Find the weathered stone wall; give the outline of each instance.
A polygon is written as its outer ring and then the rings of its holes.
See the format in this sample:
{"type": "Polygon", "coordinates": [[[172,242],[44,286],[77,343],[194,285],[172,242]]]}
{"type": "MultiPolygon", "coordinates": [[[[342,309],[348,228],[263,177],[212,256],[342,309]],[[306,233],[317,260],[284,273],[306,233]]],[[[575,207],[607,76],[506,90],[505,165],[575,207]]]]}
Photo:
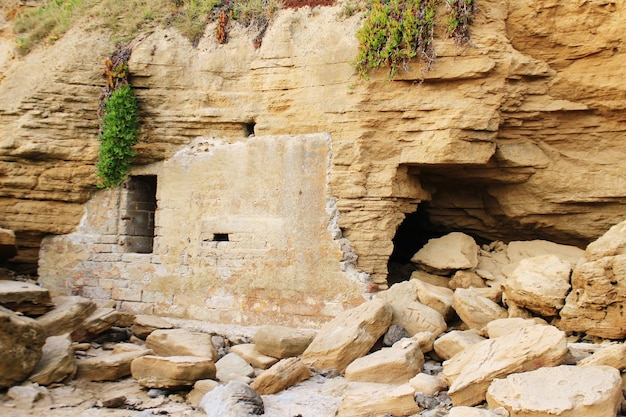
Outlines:
{"type": "MultiPolygon", "coordinates": [[[[387,261],[393,249],[392,237],[406,215],[421,205],[435,224],[446,230],[461,230],[490,239],[523,239],[542,238],[581,246],[601,235],[609,226],[622,220],[626,191],[626,126],[624,116],[626,93],[622,70],[626,62],[622,32],[626,9],[625,0],[557,4],[551,1],[482,1],[471,31],[472,45],[460,49],[438,32],[435,47],[439,56],[431,72],[424,74],[417,62],[391,82],[381,70],[368,82],[356,81],[350,62],[356,56],[357,42],[354,35],[361,22],[360,16],[341,17],[341,7],[281,11],[271,25],[259,50],[252,47],[250,35],[235,27],[226,46],[215,43],[213,25],[195,48],[171,29],[160,31],[136,41],[130,63],[132,82],[140,99],[143,124],[138,163],[145,164],[168,159],[199,136],[220,138],[234,142],[246,137],[252,125],[257,136],[328,132],[332,141],[331,196],[336,199],[339,229],[358,255],[357,268],[382,288],[386,287],[387,261]]],[[[93,167],[97,149],[97,99],[102,81],[99,75],[103,59],[112,51],[109,39],[100,33],[74,30],[53,45],[19,59],[5,59],[0,66],[0,227],[14,230],[23,255],[35,260],[38,240],[45,234],[72,233],[83,214],[85,202],[95,193],[93,167]]]]}
{"type": "Polygon", "coordinates": [[[86,213],[77,231],[69,234],[45,238],[42,245],[39,270],[42,283],[54,293],[73,293],[101,301],[113,299],[118,301],[120,308],[138,313],[236,323],[261,324],[269,320],[303,326],[314,326],[361,300],[364,278],[358,275],[349,259],[350,249],[335,223],[336,210],[327,186],[330,158],[330,140],[326,134],[313,135],[252,137],[234,143],[199,138],[166,161],[143,167],[140,173],[155,175],[157,180],[154,247],[152,253],[130,253],[124,234],[126,221],[132,221],[126,207],[136,193],[127,189],[98,192],[86,205],[86,213]]]}

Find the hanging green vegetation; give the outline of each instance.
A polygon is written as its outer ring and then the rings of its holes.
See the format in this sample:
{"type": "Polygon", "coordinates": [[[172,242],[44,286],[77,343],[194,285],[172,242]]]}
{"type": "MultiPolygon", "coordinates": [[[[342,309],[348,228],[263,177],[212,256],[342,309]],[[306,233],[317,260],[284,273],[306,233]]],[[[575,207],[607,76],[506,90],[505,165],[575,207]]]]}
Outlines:
{"type": "MultiPolygon", "coordinates": [[[[357,33],[357,37],[359,41],[359,52],[353,64],[359,78],[368,79],[368,71],[386,66],[389,68],[389,79],[393,78],[401,67],[406,69],[410,60],[416,58],[425,63],[425,71],[429,70],[436,57],[434,46],[434,32],[437,8],[441,0],[370,0],[363,25],[357,33]]],[[[459,44],[469,42],[469,27],[475,10],[474,5],[474,0],[445,0],[451,15],[448,19],[448,33],[459,44]]]]}
{"type": "Polygon", "coordinates": [[[130,49],[121,43],[110,58],[106,60],[103,74],[106,79],[106,83],[101,94],[99,113],[101,119],[100,136],[99,134],[100,147],[98,161],[96,165],[97,176],[99,180],[98,186],[106,188],[119,187],[126,179],[130,172],[133,159],[136,153],[133,147],[137,142],[139,131],[139,110],[136,97],[128,81],[128,60],[130,56],[130,49]]]}

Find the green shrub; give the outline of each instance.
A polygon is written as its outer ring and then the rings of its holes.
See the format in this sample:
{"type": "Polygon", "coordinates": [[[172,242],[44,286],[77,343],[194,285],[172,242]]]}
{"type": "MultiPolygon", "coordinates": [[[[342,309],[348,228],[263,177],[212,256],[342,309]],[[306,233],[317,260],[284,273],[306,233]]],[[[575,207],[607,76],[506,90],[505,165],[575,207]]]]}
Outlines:
{"type": "Polygon", "coordinates": [[[137,142],[139,129],[138,122],[138,106],[136,97],[130,85],[124,84],[112,92],[111,96],[104,100],[104,112],[101,123],[100,146],[99,158],[96,165],[97,175],[100,181],[99,186],[107,188],[118,187],[125,181],[130,171],[132,161],[136,153],[133,147],[137,142]]]}

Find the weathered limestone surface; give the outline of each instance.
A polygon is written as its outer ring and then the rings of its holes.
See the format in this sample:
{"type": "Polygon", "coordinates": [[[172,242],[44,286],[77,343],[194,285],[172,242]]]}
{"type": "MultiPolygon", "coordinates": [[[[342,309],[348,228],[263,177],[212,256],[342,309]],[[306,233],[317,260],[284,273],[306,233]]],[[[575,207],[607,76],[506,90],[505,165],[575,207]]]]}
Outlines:
{"type": "Polygon", "coordinates": [[[251,388],[255,390],[259,395],[273,394],[281,391],[309,378],[313,375],[311,371],[307,366],[303,364],[299,358],[288,358],[280,361],[257,377],[251,385],[251,388]]]}
{"type": "Polygon", "coordinates": [[[397,385],[362,383],[364,384],[350,390],[343,399],[337,413],[337,417],[376,417],[387,413],[397,416],[409,416],[420,412],[420,408],[416,404],[413,396],[414,392],[413,388],[409,384],[397,385]]]}
{"type": "Polygon", "coordinates": [[[46,339],[46,332],[43,326],[33,319],[19,315],[7,309],[0,307],[0,353],[0,388],[6,388],[18,383],[25,379],[33,371],[43,355],[43,349],[46,339]]]}
{"type": "Polygon", "coordinates": [[[33,370],[29,377],[30,381],[43,385],[49,385],[56,382],[73,379],[77,371],[77,367],[70,337],[66,335],[48,337],[42,349],[42,357],[33,370]]]}
{"type": "Polygon", "coordinates": [[[29,316],[36,316],[44,314],[54,306],[51,299],[50,294],[48,290],[37,285],[24,282],[8,280],[0,280],[0,305],[14,311],[23,313],[29,316]]]}
{"type": "Polygon", "coordinates": [[[511,417],[523,417],[527,416],[548,417],[556,416],[567,417],[615,417],[622,403],[622,384],[620,374],[616,369],[607,366],[589,367],[579,367],[563,365],[554,367],[547,367],[528,372],[510,375],[505,378],[493,381],[487,392],[487,402],[491,408],[502,407],[509,411],[511,417]]]}
{"type": "Polygon", "coordinates": [[[443,375],[451,386],[448,392],[453,401],[454,405],[475,405],[485,400],[485,394],[492,381],[497,378],[502,378],[513,373],[530,371],[541,367],[560,365],[564,359],[567,352],[565,334],[552,326],[536,325],[530,327],[520,328],[516,332],[492,339],[482,341],[468,347],[444,363],[443,375]]]}
{"type": "Polygon", "coordinates": [[[316,332],[312,330],[296,329],[283,326],[266,325],[260,327],[255,334],[254,341],[259,352],[272,357],[281,359],[300,355],[304,352],[315,336],[316,332]]]}
{"type": "MultiPolygon", "coordinates": [[[[626,193],[626,129],[623,122],[625,87],[622,71],[626,62],[622,30],[626,12],[623,1],[558,4],[548,0],[482,1],[472,27],[472,46],[460,49],[438,32],[435,46],[439,59],[424,77],[417,61],[390,83],[384,69],[371,75],[371,82],[357,82],[350,64],[357,52],[356,33],[362,16],[343,17],[341,7],[281,11],[268,29],[260,49],[252,48],[249,36],[235,27],[226,45],[217,45],[210,29],[195,47],[172,29],[158,30],[136,42],[130,62],[131,77],[142,104],[143,127],[134,174],[161,174],[159,161],[167,161],[198,137],[214,138],[218,144],[235,148],[251,141],[246,128],[253,124],[256,138],[327,132],[333,154],[320,179],[329,189],[322,195],[335,199],[336,217],[317,207],[324,226],[315,230],[326,250],[306,261],[314,265],[327,261],[328,282],[309,282],[293,294],[259,291],[272,282],[274,271],[254,279],[237,294],[228,291],[200,294],[194,271],[212,269],[214,285],[241,276],[238,257],[218,266],[211,247],[202,246],[210,233],[242,233],[233,229],[218,231],[208,226],[233,224],[223,219],[206,219],[202,225],[161,242],[141,267],[111,249],[120,245],[116,239],[88,243],[74,235],[65,239],[45,238],[40,270],[51,291],[68,294],[72,289],[100,299],[114,298],[136,312],[166,314],[179,317],[218,316],[224,322],[260,321],[273,313],[270,307],[292,297],[280,312],[284,321],[307,321],[302,317],[331,316],[353,304],[366,283],[347,280],[342,267],[370,275],[371,282],[384,288],[394,232],[405,216],[426,199],[431,220],[449,230],[462,230],[491,239],[547,238],[583,247],[622,217],[626,193]],[[135,284],[145,270],[158,271],[175,261],[186,271],[166,271],[148,287],[119,286],[96,274],[98,284],[69,272],[88,259],[103,271],[120,270],[124,279],[135,284]],[[342,251],[324,229],[331,217],[353,251],[342,251]],[[183,295],[162,291],[174,276],[183,295]],[[244,303],[248,316],[231,312],[244,303]],[[206,299],[216,300],[216,306],[204,307],[206,299]],[[351,294],[342,300],[331,294],[351,294]]],[[[8,29],[0,39],[0,227],[14,230],[20,254],[10,261],[35,264],[43,235],[73,233],[85,213],[85,204],[94,194],[100,218],[117,218],[116,196],[94,188],[98,130],[97,111],[103,59],[112,51],[112,41],[99,32],[74,29],[53,44],[23,57],[12,57],[13,36],[8,29]]],[[[228,172],[227,178],[252,177],[277,165],[283,152],[267,152],[262,163],[251,164],[250,173],[233,168],[233,159],[219,157],[199,165],[190,164],[186,182],[208,166],[228,172]]],[[[243,204],[241,187],[229,187],[225,179],[199,200],[201,205],[219,196],[231,210],[243,204]]],[[[172,182],[159,192],[160,201],[168,195],[190,200],[180,182],[172,182]]],[[[182,219],[164,206],[160,220],[164,226],[182,219]]],[[[282,194],[297,196],[308,189],[296,187],[282,194]]],[[[276,182],[260,180],[263,189],[276,188],[276,182]]],[[[270,209],[265,222],[276,220],[270,209]]],[[[297,210],[311,207],[304,200],[297,210]]],[[[249,223],[263,225],[256,216],[249,223]]],[[[114,227],[103,220],[95,225],[114,227]]],[[[97,228],[81,231],[83,237],[97,228]]]]}
{"type": "Polygon", "coordinates": [[[385,332],[391,323],[392,313],[390,306],[386,302],[379,300],[373,300],[340,314],[334,319],[325,324],[302,355],[302,363],[320,370],[333,369],[343,372],[348,365],[355,359],[363,356],[373,347],[376,342],[385,332]]]}
{"type": "Polygon", "coordinates": [[[135,358],[131,363],[131,373],[133,377],[141,385],[148,388],[171,388],[173,389],[193,386],[196,381],[202,379],[210,379],[215,378],[216,367],[214,363],[207,358],[196,357],[192,356],[176,356],[162,357],[150,355],[135,358]]]}
{"type": "Polygon", "coordinates": [[[53,336],[72,332],[82,324],[86,318],[90,316],[97,308],[95,302],[84,297],[76,296],[61,296],[53,298],[55,306],[52,310],[41,316],[36,319],[44,328],[48,336],[53,336]]]}
{"type": "Polygon", "coordinates": [[[218,358],[218,353],[212,342],[210,335],[202,332],[193,332],[183,329],[159,329],[153,331],[146,339],[146,347],[154,351],[155,354],[161,356],[192,356],[205,357],[215,362],[218,358]]]}
{"type": "Polygon", "coordinates": [[[151,350],[138,347],[133,349],[122,349],[100,356],[84,359],[77,361],[77,378],[82,378],[93,381],[112,381],[126,376],[131,375],[131,365],[134,360],[140,357],[152,354],[151,350]]]}
{"type": "Polygon", "coordinates": [[[417,342],[410,339],[402,339],[389,348],[385,348],[370,354],[354,360],[345,370],[345,376],[348,381],[371,382],[389,384],[405,384],[422,370],[424,363],[424,356],[417,342]]]}
{"type": "Polygon", "coordinates": [[[453,232],[439,238],[429,240],[411,259],[411,262],[418,264],[424,269],[430,272],[444,275],[448,273],[452,270],[467,269],[474,269],[478,264],[478,253],[479,249],[475,241],[471,236],[458,232],[453,232]]]}

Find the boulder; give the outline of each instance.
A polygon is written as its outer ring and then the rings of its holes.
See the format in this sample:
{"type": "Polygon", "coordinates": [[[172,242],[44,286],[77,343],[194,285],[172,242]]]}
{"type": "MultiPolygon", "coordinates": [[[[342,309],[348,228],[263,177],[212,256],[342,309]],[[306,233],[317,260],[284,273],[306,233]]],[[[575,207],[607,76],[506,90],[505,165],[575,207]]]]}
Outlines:
{"type": "Polygon", "coordinates": [[[551,255],[555,256],[565,263],[569,264],[570,268],[574,268],[579,260],[585,256],[584,250],[574,246],[559,244],[553,242],[542,240],[530,240],[528,241],[512,241],[507,245],[506,250],[507,256],[511,264],[516,264],[525,259],[540,256],[551,255]]]}
{"type": "Polygon", "coordinates": [[[385,348],[370,354],[354,360],[345,370],[345,377],[348,381],[371,382],[389,384],[403,384],[407,382],[422,370],[424,363],[424,356],[417,342],[410,339],[402,339],[389,348],[385,348]]]}
{"type": "Polygon", "coordinates": [[[453,306],[459,317],[470,329],[481,329],[490,322],[499,318],[504,318],[508,316],[507,311],[493,301],[483,296],[475,288],[457,288],[454,292],[454,302],[453,306]]]}
{"type": "Polygon", "coordinates": [[[570,282],[571,267],[569,263],[561,260],[556,255],[544,255],[521,260],[517,266],[510,274],[505,281],[504,290],[507,300],[511,300],[518,305],[542,316],[548,317],[557,315],[559,310],[563,307],[565,299],[571,287],[570,282]]]}
{"type": "Polygon", "coordinates": [[[539,318],[531,318],[527,319],[516,317],[497,319],[490,322],[481,330],[481,335],[484,335],[491,339],[511,333],[516,331],[520,328],[533,326],[539,324],[547,324],[545,321],[539,318]]]}
{"type": "Polygon", "coordinates": [[[81,359],[77,361],[77,372],[76,377],[79,379],[85,379],[91,381],[113,381],[126,376],[131,375],[131,363],[136,359],[142,356],[152,354],[152,351],[139,346],[128,344],[118,344],[111,353],[89,358],[81,359]]]}
{"type": "Polygon", "coordinates": [[[431,239],[411,258],[411,262],[418,264],[425,270],[440,275],[446,275],[455,270],[476,268],[478,264],[478,256],[479,248],[474,239],[470,236],[460,232],[453,232],[439,238],[431,239]]]}
{"type": "Polygon", "coordinates": [[[326,323],[303,353],[302,360],[305,365],[321,370],[332,369],[342,372],[353,360],[366,354],[386,331],[391,324],[392,314],[391,307],[384,301],[375,299],[338,314],[334,319],[326,323]]]}
{"type": "Polygon", "coordinates": [[[9,280],[0,280],[0,305],[5,307],[13,311],[22,313],[28,316],[39,316],[51,310],[54,306],[48,290],[37,285],[26,282],[9,280]]]}
{"type": "Polygon", "coordinates": [[[419,373],[409,380],[409,384],[416,392],[420,392],[427,395],[433,395],[438,392],[446,390],[448,387],[446,380],[440,375],[432,375],[424,373],[419,373]]]}
{"type": "Polygon", "coordinates": [[[624,306],[626,302],[626,255],[618,255],[604,257],[596,260],[579,264],[573,272],[571,281],[572,289],[565,301],[565,305],[560,312],[561,320],[557,325],[564,330],[582,332],[595,336],[611,339],[622,339],[626,337],[626,320],[624,320],[624,306]]]}
{"type": "Polygon", "coordinates": [[[71,339],[76,342],[89,341],[117,324],[121,316],[120,312],[113,308],[98,308],[81,323],[71,334],[71,339]]]}
{"type": "Polygon", "coordinates": [[[215,363],[216,369],[216,376],[219,381],[226,383],[232,380],[238,380],[247,383],[250,381],[250,377],[254,376],[254,369],[248,362],[236,353],[230,352],[220,359],[215,363]]]}
{"type": "Polygon", "coordinates": [[[131,330],[135,336],[141,339],[145,340],[149,334],[158,329],[173,329],[174,326],[160,317],[151,315],[136,315],[133,323],[131,326],[131,330]]]}
{"type": "Polygon", "coordinates": [[[383,338],[383,346],[391,346],[398,341],[404,338],[409,338],[410,336],[407,331],[404,327],[397,324],[392,324],[389,328],[385,334],[383,338]]]}
{"type": "Polygon", "coordinates": [[[46,340],[46,332],[43,326],[33,319],[21,315],[0,306],[0,353],[0,389],[14,385],[26,379],[42,358],[44,345],[46,340]]]}
{"type": "Polygon", "coordinates": [[[313,375],[310,369],[298,358],[292,357],[280,361],[257,377],[251,386],[259,395],[267,395],[277,393],[309,378],[313,375]]]}
{"type": "Polygon", "coordinates": [[[418,343],[420,349],[423,353],[427,353],[432,351],[434,347],[435,337],[431,332],[420,332],[413,335],[411,339],[418,343]]]}
{"type": "Polygon", "coordinates": [[[454,291],[450,289],[427,283],[419,280],[413,281],[416,288],[418,301],[438,312],[443,318],[448,318],[452,309],[454,291]]]}
{"type": "Polygon", "coordinates": [[[247,417],[251,415],[259,415],[264,414],[264,406],[262,398],[248,385],[237,381],[232,381],[227,384],[219,386],[211,390],[204,396],[200,402],[199,407],[205,410],[207,417],[247,417]]]}
{"type": "Polygon", "coordinates": [[[56,308],[37,318],[37,320],[46,330],[47,336],[54,336],[72,332],[94,312],[97,307],[94,301],[78,296],[61,296],[52,298],[56,308]]]}
{"type": "Polygon", "coordinates": [[[443,276],[428,273],[420,270],[415,270],[417,271],[412,272],[410,276],[410,280],[418,280],[434,285],[446,288],[450,288],[449,287],[450,278],[443,276]]]}
{"type": "Polygon", "coordinates": [[[545,366],[553,366],[560,365],[564,359],[567,352],[567,345],[565,334],[554,326],[537,325],[520,328],[515,332],[492,339],[488,339],[470,346],[443,363],[443,374],[450,386],[448,393],[455,405],[465,405],[470,406],[478,404],[485,400],[485,394],[490,384],[494,379],[505,377],[509,374],[533,370],[545,366]]]}
{"type": "Polygon", "coordinates": [[[194,386],[195,382],[201,379],[215,379],[216,368],[214,363],[210,359],[196,356],[173,356],[163,357],[151,355],[146,355],[134,359],[131,364],[131,373],[133,378],[137,380],[140,385],[149,388],[176,389],[194,386]]]}
{"type": "Polygon", "coordinates": [[[264,325],[259,328],[254,336],[254,342],[259,352],[265,355],[281,359],[284,358],[297,356],[303,353],[315,336],[317,332],[313,330],[299,329],[282,326],[270,325],[264,325]]]}
{"type": "Polygon", "coordinates": [[[195,356],[207,358],[213,361],[217,360],[218,354],[212,342],[211,335],[206,333],[198,332],[193,332],[183,329],[157,329],[150,333],[146,340],[146,347],[153,350],[155,355],[164,356],[195,356]]]}
{"type": "Polygon", "coordinates": [[[206,393],[216,388],[220,385],[217,381],[210,379],[203,379],[195,382],[191,391],[187,394],[186,401],[190,404],[195,407],[199,407],[200,402],[206,393]]]}
{"type": "Polygon", "coordinates": [[[475,329],[469,330],[453,330],[439,337],[434,343],[434,350],[439,357],[443,360],[449,359],[470,346],[485,340],[485,337],[480,336],[479,331],[475,329]]]}
{"type": "Polygon", "coordinates": [[[279,359],[269,356],[263,354],[259,352],[255,344],[251,343],[241,344],[235,345],[230,348],[230,353],[236,353],[244,359],[251,365],[255,368],[263,369],[267,369],[276,363],[279,359]]]}
{"type": "Polygon", "coordinates": [[[42,351],[43,355],[28,379],[40,385],[49,385],[54,383],[73,379],[77,371],[77,366],[70,336],[67,334],[59,336],[52,336],[47,338],[42,351]]]}
{"type": "Polygon", "coordinates": [[[612,367],[598,366],[582,367],[564,365],[560,366],[542,368],[529,372],[513,374],[503,379],[494,380],[489,387],[486,396],[490,408],[502,407],[506,409],[511,417],[552,417],[556,416],[565,417],[615,417],[621,405],[622,397],[622,383],[619,371],[612,367]]]}
{"type": "MultiPolygon", "coordinates": [[[[13,400],[13,406],[19,409],[29,410],[35,407],[43,406],[52,404],[52,399],[48,390],[44,387],[32,383],[12,387],[7,390],[7,397],[13,400]]],[[[27,415],[35,415],[35,413],[31,412],[27,415]]]]}
{"type": "Polygon", "coordinates": [[[626,255],[626,220],[625,220],[613,226],[600,237],[588,245],[584,253],[584,257],[587,261],[592,262],[605,257],[609,257],[619,255],[626,255]]]}
{"type": "Polygon", "coordinates": [[[418,284],[416,280],[411,280],[398,283],[393,285],[387,290],[375,295],[376,299],[382,300],[389,304],[392,311],[392,323],[404,327],[411,336],[419,332],[428,331],[437,336],[446,330],[447,326],[444,318],[439,312],[419,301],[417,290],[418,284]]]}
{"type": "Polygon", "coordinates": [[[476,272],[464,270],[458,270],[452,277],[449,282],[449,288],[453,290],[457,288],[468,288],[472,287],[477,288],[482,288],[487,286],[482,277],[478,274],[476,272]]]}
{"type": "Polygon", "coordinates": [[[583,366],[599,366],[604,365],[613,367],[621,371],[626,369],[626,343],[615,343],[602,348],[590,356],[579,361],[576,365],[583,366]]]}
{"type": "Polygon", "coordinates": [[[397,385],[366,383],[361,383],[348,391],[344,397],[337,412],[336,417],[379,417],[385,415],[392,415],[396,417],[409,416],[420,412],[420,409],[417,405],[414,399],[414,390],[409,384],[397,385]]]}

